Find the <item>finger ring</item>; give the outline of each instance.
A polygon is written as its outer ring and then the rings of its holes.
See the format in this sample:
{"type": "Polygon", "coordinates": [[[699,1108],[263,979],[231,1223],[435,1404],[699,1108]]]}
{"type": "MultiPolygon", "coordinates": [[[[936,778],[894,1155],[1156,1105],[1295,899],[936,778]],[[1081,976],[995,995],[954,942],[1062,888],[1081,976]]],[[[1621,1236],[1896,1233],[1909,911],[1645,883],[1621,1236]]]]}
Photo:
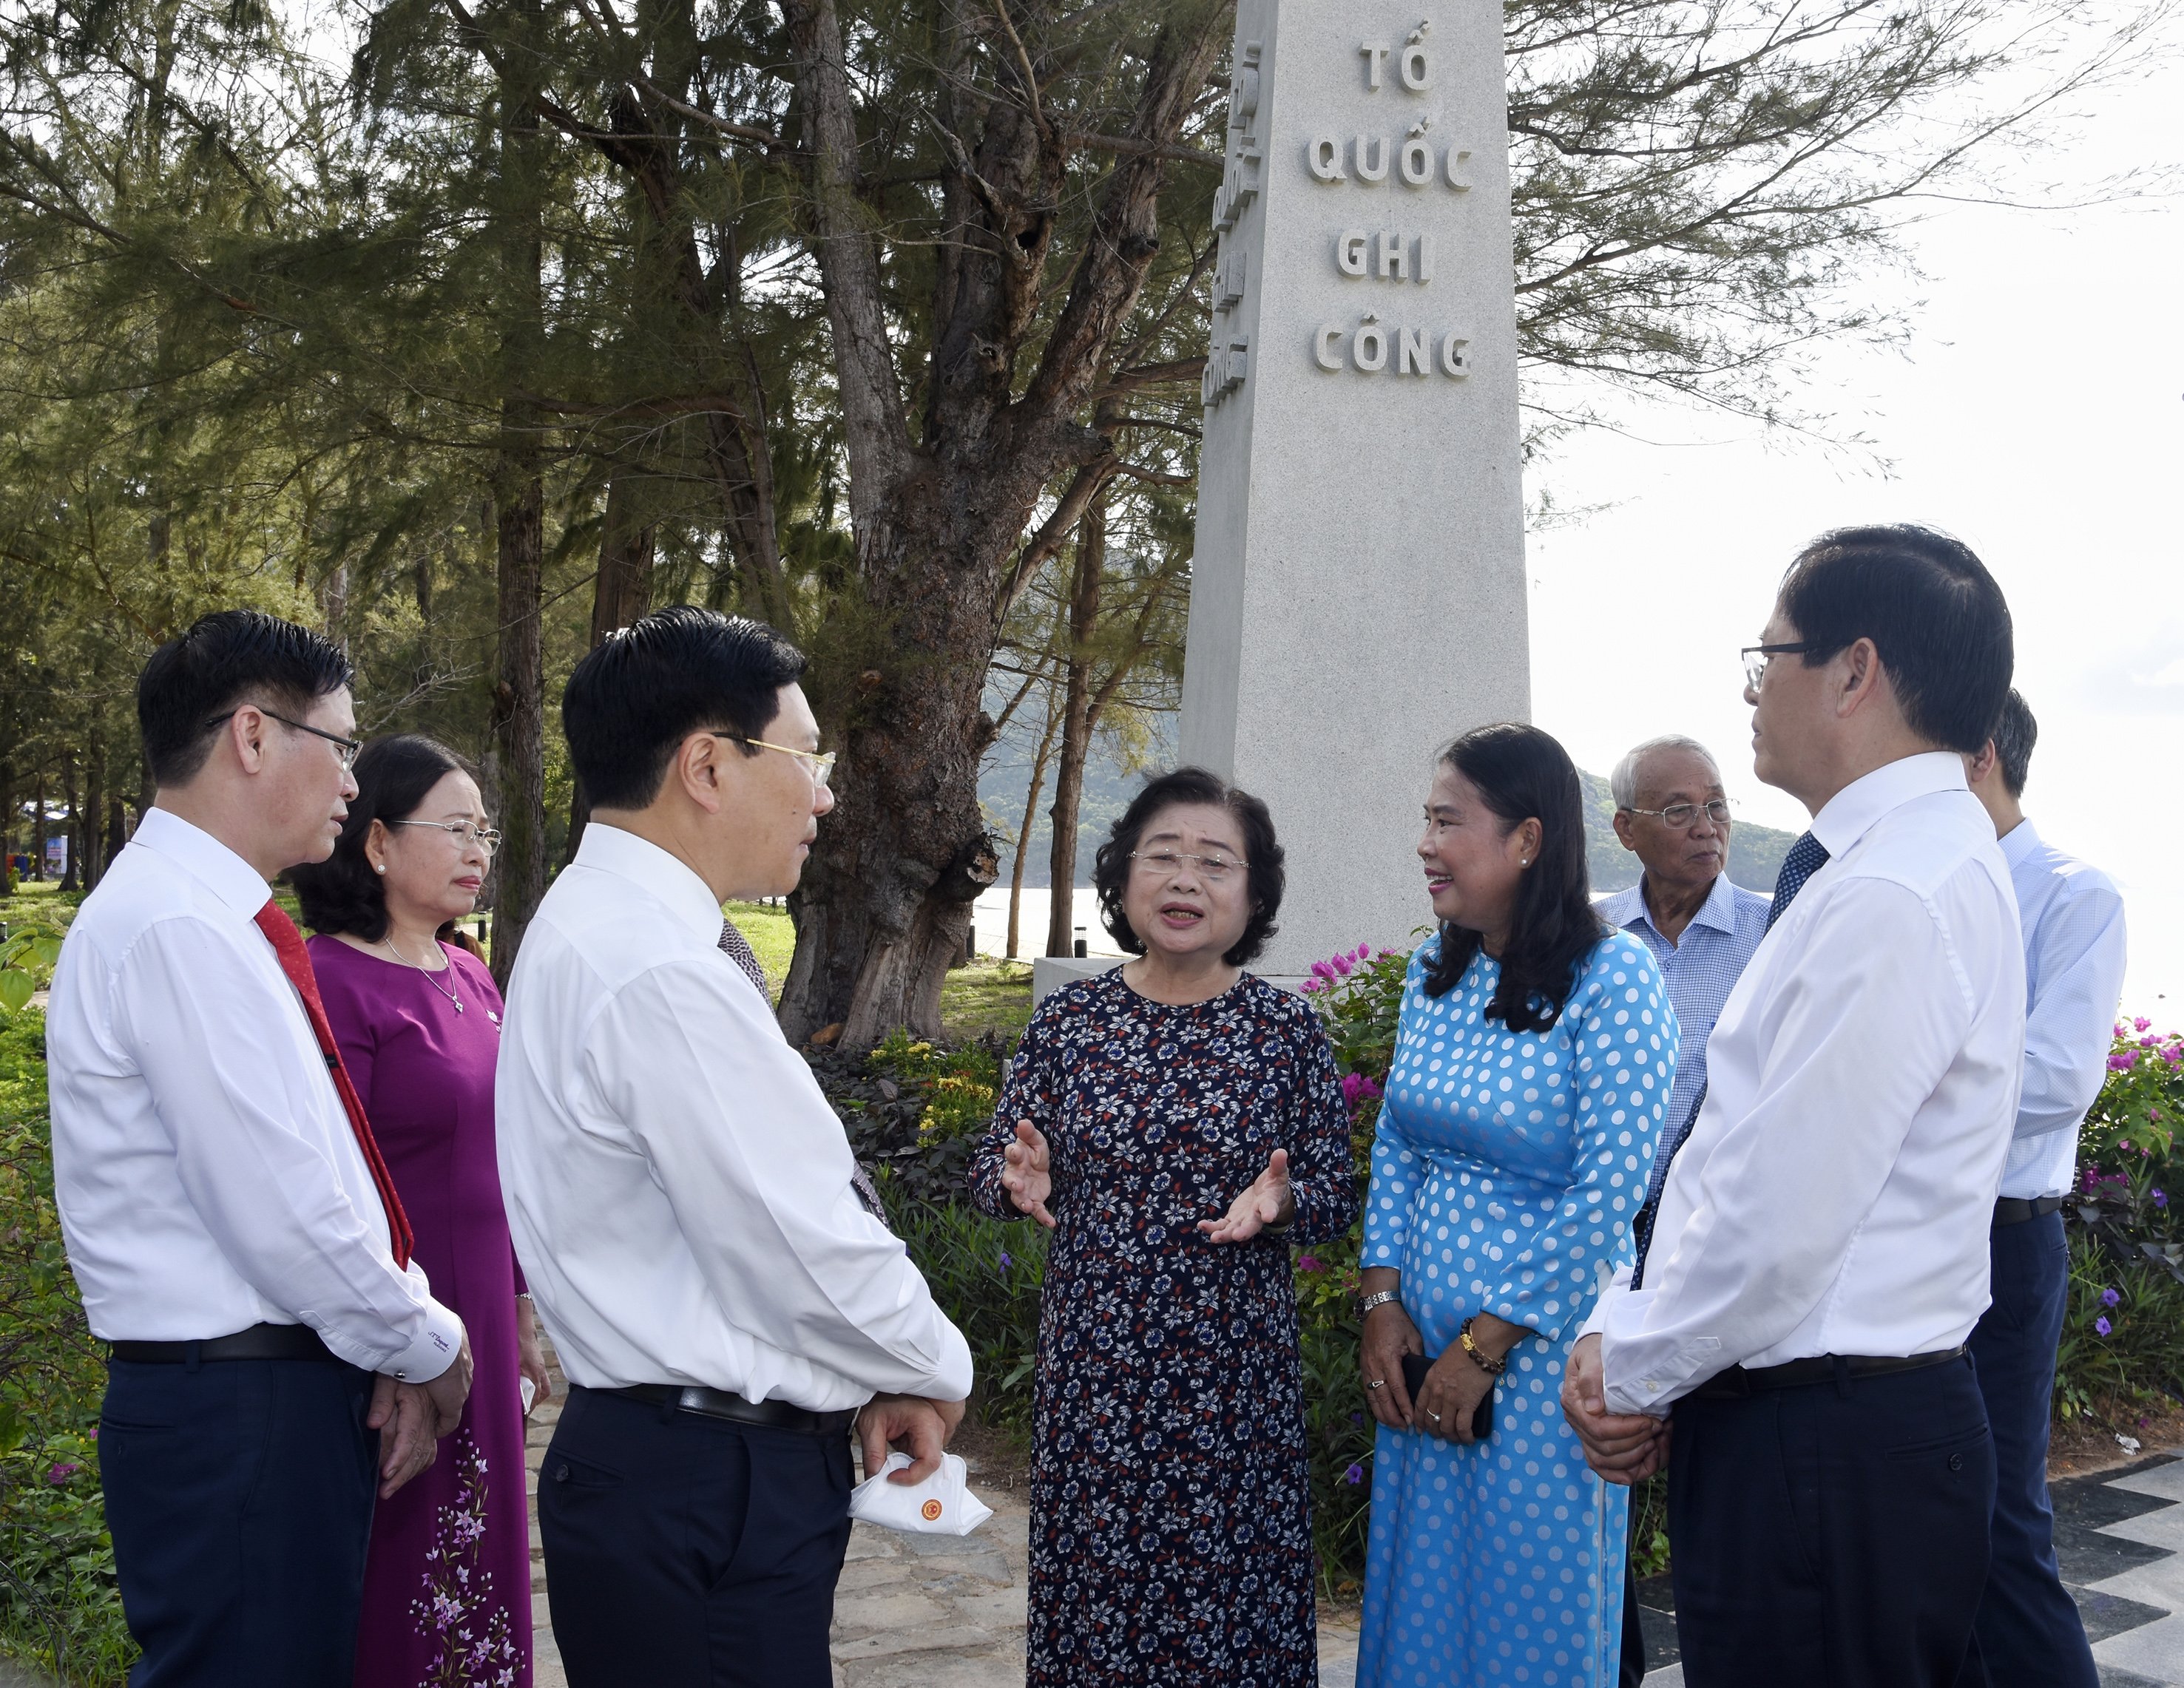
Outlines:
{"type": "Polygon", "coordinates": [[[1436,1423],[1440,1422],[1442,1417],[1440,1413],[1429,1411],[1427,1415],[1436,1423]]]}
{"type": "Polygon", "coordinates": [[[1367,1387],[1370,1390],[1377,1390],[1384,1388],[1385,1385],[1385,1380],[1372,1380],[1368,1381],[1367,1387]]]}

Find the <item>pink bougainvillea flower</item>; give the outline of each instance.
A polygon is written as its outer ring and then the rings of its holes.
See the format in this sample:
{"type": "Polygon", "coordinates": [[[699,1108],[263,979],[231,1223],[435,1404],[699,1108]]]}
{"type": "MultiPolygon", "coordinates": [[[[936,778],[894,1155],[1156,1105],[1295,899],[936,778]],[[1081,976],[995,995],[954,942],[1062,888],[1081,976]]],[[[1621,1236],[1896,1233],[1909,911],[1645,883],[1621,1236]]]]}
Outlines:
{"type": "Polygon", "coordinates": [[[2142,1033],[2149,1030],[2151,1024],[2150,1020],[2142,1017],[2134,1018],[2132,1022],[2133,1029],[2142,1033]]]}
{"type": "Polygon", "coordinates": [[[1297,1262],[1298,1269],[1309,1274],[1319,1272],[1322,1269],[1321,1263],[1314,1255],[1305,1253],[1299,1256],[1297,1262]]]}
{"type": "Polygon", "coordinates": [[[62,1485],[71,1477],[82,1469],[80,1464],[70,1463],[57,1463],[49,1469],[47,1478],[47,1482],[55,1486],[62,1485]]]}

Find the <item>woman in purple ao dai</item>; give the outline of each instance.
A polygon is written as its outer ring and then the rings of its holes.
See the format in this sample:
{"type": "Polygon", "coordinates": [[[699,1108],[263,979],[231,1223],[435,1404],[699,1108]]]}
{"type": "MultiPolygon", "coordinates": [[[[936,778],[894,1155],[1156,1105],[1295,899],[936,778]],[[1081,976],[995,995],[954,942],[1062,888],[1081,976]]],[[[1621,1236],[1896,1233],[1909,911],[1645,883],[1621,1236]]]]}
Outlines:
{"type": "Polygon", "coordinates": [[[443,925],[472,911],[494,844],[476,782],[454,753],[428,740],[404,735],[368,745],[354,768],[359,790],[333,854],[326,863],[293,870],[325,1008],[414,1231],[415,1256],[438,1299],[465,1320],[476,1369],[465,1413],[428,1470],[376,1507],[367,1562],[354,1678],[356,1688],[529,1688],[532,1680],[531,1564],[524,1486],[524,1381],[543,1397],[548,1382],[532,1308],[513,1255],[496,1167],[493,1095],[502,1001],[489,973],[469,952],[439,939],[443,925]]]}

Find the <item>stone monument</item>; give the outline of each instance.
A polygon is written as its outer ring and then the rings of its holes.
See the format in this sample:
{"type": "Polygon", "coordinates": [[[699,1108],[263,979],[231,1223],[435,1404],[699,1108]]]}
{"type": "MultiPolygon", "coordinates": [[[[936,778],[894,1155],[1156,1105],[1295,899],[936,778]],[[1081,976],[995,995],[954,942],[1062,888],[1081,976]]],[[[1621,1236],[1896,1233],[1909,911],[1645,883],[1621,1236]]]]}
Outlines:
{"type": "Polygon", "coordinates": [[[1218,239],[1180,746],[1183,760],[1211,767],[1268,801],[1288,855],[1288,885],[1278,936],[1256,970],[1294,975],[1344,947],[1401,944],[1431,917],[1414,851],[1435,749],[1462,730],[1529,714],[1528,649],[1502,7],[1480,0],[1239,0],[1224,178],[1213,205],[1218,239]]]}

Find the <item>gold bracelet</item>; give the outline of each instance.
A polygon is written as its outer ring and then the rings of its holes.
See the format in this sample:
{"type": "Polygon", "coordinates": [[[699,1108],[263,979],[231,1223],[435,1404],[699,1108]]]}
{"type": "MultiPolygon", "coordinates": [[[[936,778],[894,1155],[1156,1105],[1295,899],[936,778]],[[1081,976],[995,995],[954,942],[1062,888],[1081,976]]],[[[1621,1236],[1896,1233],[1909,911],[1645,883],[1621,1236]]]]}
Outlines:
{"type": "Polygon", "coordinates": [[[1475,1315],[1466,1319],[1460,1328],[1459,1339],[1462,1347],[1468,1357],[1490,1376],[1498,1376],[1506,1370],[1508,1363],[1506,1356],[1499,1360],[1491,1359],[1479,1348],[1472,1337],[1471,1330],[1475,1319],[1475,1315]]]}

